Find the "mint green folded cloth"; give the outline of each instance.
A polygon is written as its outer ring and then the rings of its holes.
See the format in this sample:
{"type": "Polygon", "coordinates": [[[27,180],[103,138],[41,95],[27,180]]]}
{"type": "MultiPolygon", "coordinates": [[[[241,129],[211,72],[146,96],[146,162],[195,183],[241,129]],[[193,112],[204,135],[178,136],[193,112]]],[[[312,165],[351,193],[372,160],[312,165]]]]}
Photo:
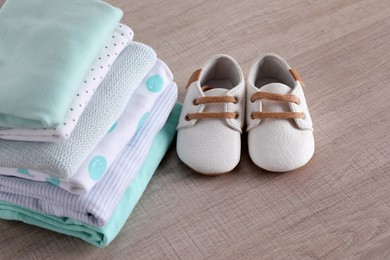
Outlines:
{"type": "Polygon", "coordinates": [[[171,113],[166,123],[156,136],[150,149],[147,157],[142,167],[131,183],[119,202],[108,223],[101,227],[92,226],[79,221],[64,217],[57,217],[40,213],[20,206],[2,201],[0,201],[0,218],[10,220],[16,220],[68,235],[80,238],[91,244],[100,247],[105,247],[116,237],[128,218],[144,191],[151,178],[170,145],[175,135],[177,123],[181,108],[181,104],[176,104],[171,113]]]}
{"type": "Polygon", "coordinates": [[[7,0],[0,11],[0,126],[11,128],[42,128],[55,127],[64,119],[74,97],[93,61],[104,47],[105,43],[122,17],[122,11],[100,0],[52,0],[48,1],[40,0],[7,0]]]}

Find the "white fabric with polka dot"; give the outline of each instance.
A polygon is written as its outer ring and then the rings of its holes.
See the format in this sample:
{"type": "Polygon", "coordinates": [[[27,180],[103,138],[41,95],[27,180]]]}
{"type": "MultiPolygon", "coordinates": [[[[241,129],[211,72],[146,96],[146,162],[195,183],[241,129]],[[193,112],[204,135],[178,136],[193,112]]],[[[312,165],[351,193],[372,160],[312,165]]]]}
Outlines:
{"type": "Polygon", "coordinates": [[[49,182],[76,195],[83,195],[89,192],[101,178],[120,153],[121,151],[132,138],[137,138],[142,132],[136,130],[140,129],[143,123],[147,118],[154,105],[158,102],[161,95],[166,90],[177,87],[173,80],[173,76],[167,65],[162,60],[157,60],[156,64],[133,93],[125,110],[118,120],[110,129],[107,134],[79,168],[75,175],[67,179],[59,179],[40,172],[27,169],[18,169],[0,168],[0,175],[14,176],[21,178],[29,179],[34,181],[49,182]]]}
{"type": "Polygon", "coordinates": [[[129,44],[132,40],[134,35],[133,31],[127,26],[122,24],[119,24],[107,41],[105,46],[96,58],[84,79],[74,100],[63,122],[55,128],[47,129],[8,129],[0,130],[0,139],[27,141],[58,142],[62,142],[68,139],[76,126],[81,115],[96,90],[106,75],[112,65],[120,54],[129,44]]]}

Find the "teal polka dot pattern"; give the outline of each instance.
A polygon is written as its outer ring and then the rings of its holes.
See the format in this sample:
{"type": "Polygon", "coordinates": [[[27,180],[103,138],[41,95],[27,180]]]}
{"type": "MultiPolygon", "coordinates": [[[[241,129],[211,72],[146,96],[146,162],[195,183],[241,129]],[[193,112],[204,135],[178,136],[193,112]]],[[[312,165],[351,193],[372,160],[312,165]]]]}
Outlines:
{"type": "Polygon", "coordinates": [[[106,169],[107,165],[107,163],[106,159],[102,156],[96,156],[90,161],[89,166],[89,173],[91,178],[96,181],[100,179],[104,173],[106,169]]]}
{"type": "Polygon", "coordinates": [[[58,187],[60,186],[60,181],[57,177],[53,176],[50,176],[52,177],[46,179],[47,181],[48,182],[58,187]]]}
{"type": "Polygon", "coordinates": [[[113,132],[116,127],[118,123],[119,122],[115,122],[109,130],[108,133],[109,133],[113,132]]]}
{"type": "Polygon", "coordinates": [[[161,91],[163,87],[164,81],[162,77],[163,76],[157,75],[151,75],[146,81],[146,86],[148,91],[153,92],[159,92],[161,91]]]}
{"type": "Polygon", "coordinates": [[[150,113],[151,112],[146,112],[140,119],[137,126],[137,130],[140,129],[148,117],[150,113]]]}
{"type": "Polygon", "coordinates": [[[26,175],[31,175],[28,170],[29,169],[23,168],[18,168],[17,171],[18,173],[26,175]]]}

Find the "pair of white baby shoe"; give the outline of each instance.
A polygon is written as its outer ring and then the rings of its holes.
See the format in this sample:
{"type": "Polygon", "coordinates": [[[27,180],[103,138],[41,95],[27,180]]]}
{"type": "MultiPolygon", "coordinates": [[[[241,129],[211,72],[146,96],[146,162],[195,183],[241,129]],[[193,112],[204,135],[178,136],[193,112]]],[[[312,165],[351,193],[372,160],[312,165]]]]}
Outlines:
{"type": "Polygon", "coordinates": [[[275,54],[265,54],[257,59],[251,67],[246,85],[240,66],[237,61],[228,55],[218,55],[208,60],[202,68],[197,70],[191,75],[187,87],[188,91],[185,99],[177,128],[177,152],[180,159],[188,166],[197,172],[208,175],[216,175],[228,172],[234,169],[240,160],[241,148],[241,136],[244,124],[246,124],[247,138],[249,154],[253,162],[258,166],[268,171],[281,172],[293,170],[303,166],[310,160],[314,153],[314,142],[312,122],[307,106],[302,86],[302,80],[296,71],[290,67],[284,59],[275,54]]]}

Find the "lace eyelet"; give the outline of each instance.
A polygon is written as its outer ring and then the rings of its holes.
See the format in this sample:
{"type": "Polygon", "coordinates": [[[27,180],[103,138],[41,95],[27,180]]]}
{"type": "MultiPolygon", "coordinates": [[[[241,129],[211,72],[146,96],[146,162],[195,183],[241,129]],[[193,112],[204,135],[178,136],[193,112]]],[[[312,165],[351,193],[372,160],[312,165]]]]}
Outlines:
{"type": "Polygon", "coordinates": [[[237,97],[233,97],[235,98],[235,102],[233,102],[233,104],[237,104],[238,102],[238,98],[237,97]]]}
{"type": "Polygon", "coordinates": [[[255,101],[255,99],[254,101],[252,97],[250,100],[251,103],[254,103],[255,101]]]}
{"type": "Polygon", "coordinates": [[[237,112],[235,112],[235,116],[234,119],[238,119],[239,117],[239,113],[237,112]]]}
{"type": "Polygon", "coordinates": [[[250,116],[252,120],[255,120],[253,113],[253,111],[250,116]]]}
{"type": "Polygon", "coordinates": [[[197,99],[194,99],[192,103],[193,103],[194,106],[198,106],[200,104],[197,103],[197,99]]]}
{"type": "Polygon", "coordinates": [[[186,115],[185,118],[186,121],[190,121],[191,119],[190,120],[189,115],[186,115]]]}

